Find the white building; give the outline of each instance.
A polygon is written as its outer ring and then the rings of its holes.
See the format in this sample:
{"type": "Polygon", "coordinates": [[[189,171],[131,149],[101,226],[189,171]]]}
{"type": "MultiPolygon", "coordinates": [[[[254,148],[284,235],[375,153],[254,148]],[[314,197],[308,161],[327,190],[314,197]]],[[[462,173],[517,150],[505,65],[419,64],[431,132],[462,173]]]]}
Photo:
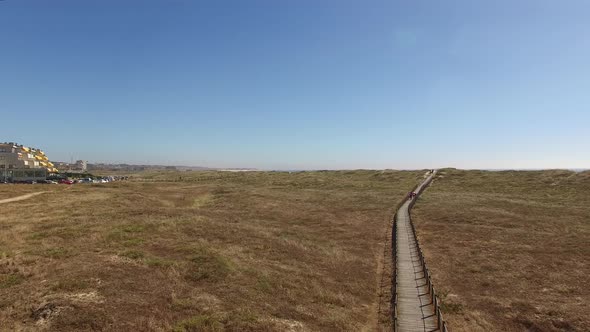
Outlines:
{"type": "Polygon", "coordinates": [[[42,150],[28,147],[11,142],[7,143],[0,143],[0,181],[30,181],[46,179],[48,173],[56,173],[57,170],[42,150]]]}
{"type": "Polygon", "coordinates": [[[81,160],[77,160],[75,164],[75,169],[85,172],[87,171],[87,161],[81,160]]]}

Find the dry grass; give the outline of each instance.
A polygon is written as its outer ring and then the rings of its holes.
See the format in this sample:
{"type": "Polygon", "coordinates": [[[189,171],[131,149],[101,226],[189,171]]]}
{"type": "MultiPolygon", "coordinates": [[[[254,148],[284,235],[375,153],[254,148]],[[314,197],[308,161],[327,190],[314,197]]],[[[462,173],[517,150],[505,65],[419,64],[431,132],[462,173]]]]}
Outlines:
{"type": "Polygon", "coordinates": [[[45,184],[41,185],[17,184],[0,184],[0,200],[2,200],[14,197],[28,194],[41,191],[52,192],[67,190],[67,185],[61,185],[45,184]]]}
{"type": "Polygon", "coordinates": [[[590,266],[587,261],[590,256],[590,172],[577,173],[566,171],[495,172],[444,170],[420,199],[412,213],[435,284],[444,294],[443,309],[453,331],[590,331],[589,305],[590,297],[590,266]]]}
{"type": "MultiPolygon", "coordinates": [[[[130,182],[52,187],[54,192],[23,201],[0,205],[0,331],[79,331],[96,330],[119,331],[263,331],[267,330],[296,331],[367,331],[376,329],[379,280],[385,238],[394,206],[419,179],[423,172],[356,171],[287,173],[259,172],[235,173],[213,172],[160,172],[139,174],[130,182]]],[[[0,194],[10,196],[47,189],[48,185],[0,186],[0,194]]]]}

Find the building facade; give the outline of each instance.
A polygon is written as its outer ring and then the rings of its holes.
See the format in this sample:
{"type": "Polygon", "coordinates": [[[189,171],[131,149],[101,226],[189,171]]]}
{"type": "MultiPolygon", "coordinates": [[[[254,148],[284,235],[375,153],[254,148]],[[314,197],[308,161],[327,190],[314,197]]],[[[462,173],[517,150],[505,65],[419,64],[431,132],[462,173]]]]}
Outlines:
{"type": "Polygon", "coordinates": [[[87,172],[88,168],[88,162],[83,160],[78,160],[74,163],[61,162],[57,161],[56,160],[54,168],[58,168],[59,172],[75,173],[83,173],[87,172]]]}
{"type": "Polygon", "coordinates": [[[77,170],[79,170],[83,172],[86,172],[87,170],[87,161],[82,160],[78,160],[75,165],[77,170]]]}
{"type": "Polygon", "coordinates": [[[52,173],[56,173],[57,170],[42,150],[28,147],[11,142],[6,143],[0,143],[0,181],[16,182],[21,181],[33,181],[46,179],[47,175],[52,173]]]}

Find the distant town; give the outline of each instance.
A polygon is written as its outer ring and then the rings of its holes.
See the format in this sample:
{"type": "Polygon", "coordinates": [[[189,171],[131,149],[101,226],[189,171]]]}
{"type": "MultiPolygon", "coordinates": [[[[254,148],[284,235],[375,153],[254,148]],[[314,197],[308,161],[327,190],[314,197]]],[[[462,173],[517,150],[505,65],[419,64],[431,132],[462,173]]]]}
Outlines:
{"type": "MultiPolygon", "coordinates": [[[[84,174],[95,171],[109,171],[132,172],[155,170],[186,171],[201,170],[211,170],[216,168],[211,168],[195,166],[142,165],[135,165],[123,163],[119,164],[99,163],[90,163],[84,160],[78,160],[74,162],[51,161],[44,151],[39,148],[27,146],[13,142],[0,143],[0,181],[5,182],[28,182],[41,181],[53,178],[63,178],[67,174],[84,174]]],[[[217,169],[215,170],[238,171],[246,171],[255,169],[241,168],[231,168],[229,169],[217,169]]]]}

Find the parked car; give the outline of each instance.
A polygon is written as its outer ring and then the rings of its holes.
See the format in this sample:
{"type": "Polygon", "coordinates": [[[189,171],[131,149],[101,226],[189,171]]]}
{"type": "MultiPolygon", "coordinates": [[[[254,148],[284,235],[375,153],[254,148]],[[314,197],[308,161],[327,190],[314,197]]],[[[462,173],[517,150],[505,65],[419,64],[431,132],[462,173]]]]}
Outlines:
{"type": "Polygon", "coordinates": [[[61,184],[65,184],[70,185],[74,183],[72,180],[66,179],[62,179],[58,182],[61,184]]]}

